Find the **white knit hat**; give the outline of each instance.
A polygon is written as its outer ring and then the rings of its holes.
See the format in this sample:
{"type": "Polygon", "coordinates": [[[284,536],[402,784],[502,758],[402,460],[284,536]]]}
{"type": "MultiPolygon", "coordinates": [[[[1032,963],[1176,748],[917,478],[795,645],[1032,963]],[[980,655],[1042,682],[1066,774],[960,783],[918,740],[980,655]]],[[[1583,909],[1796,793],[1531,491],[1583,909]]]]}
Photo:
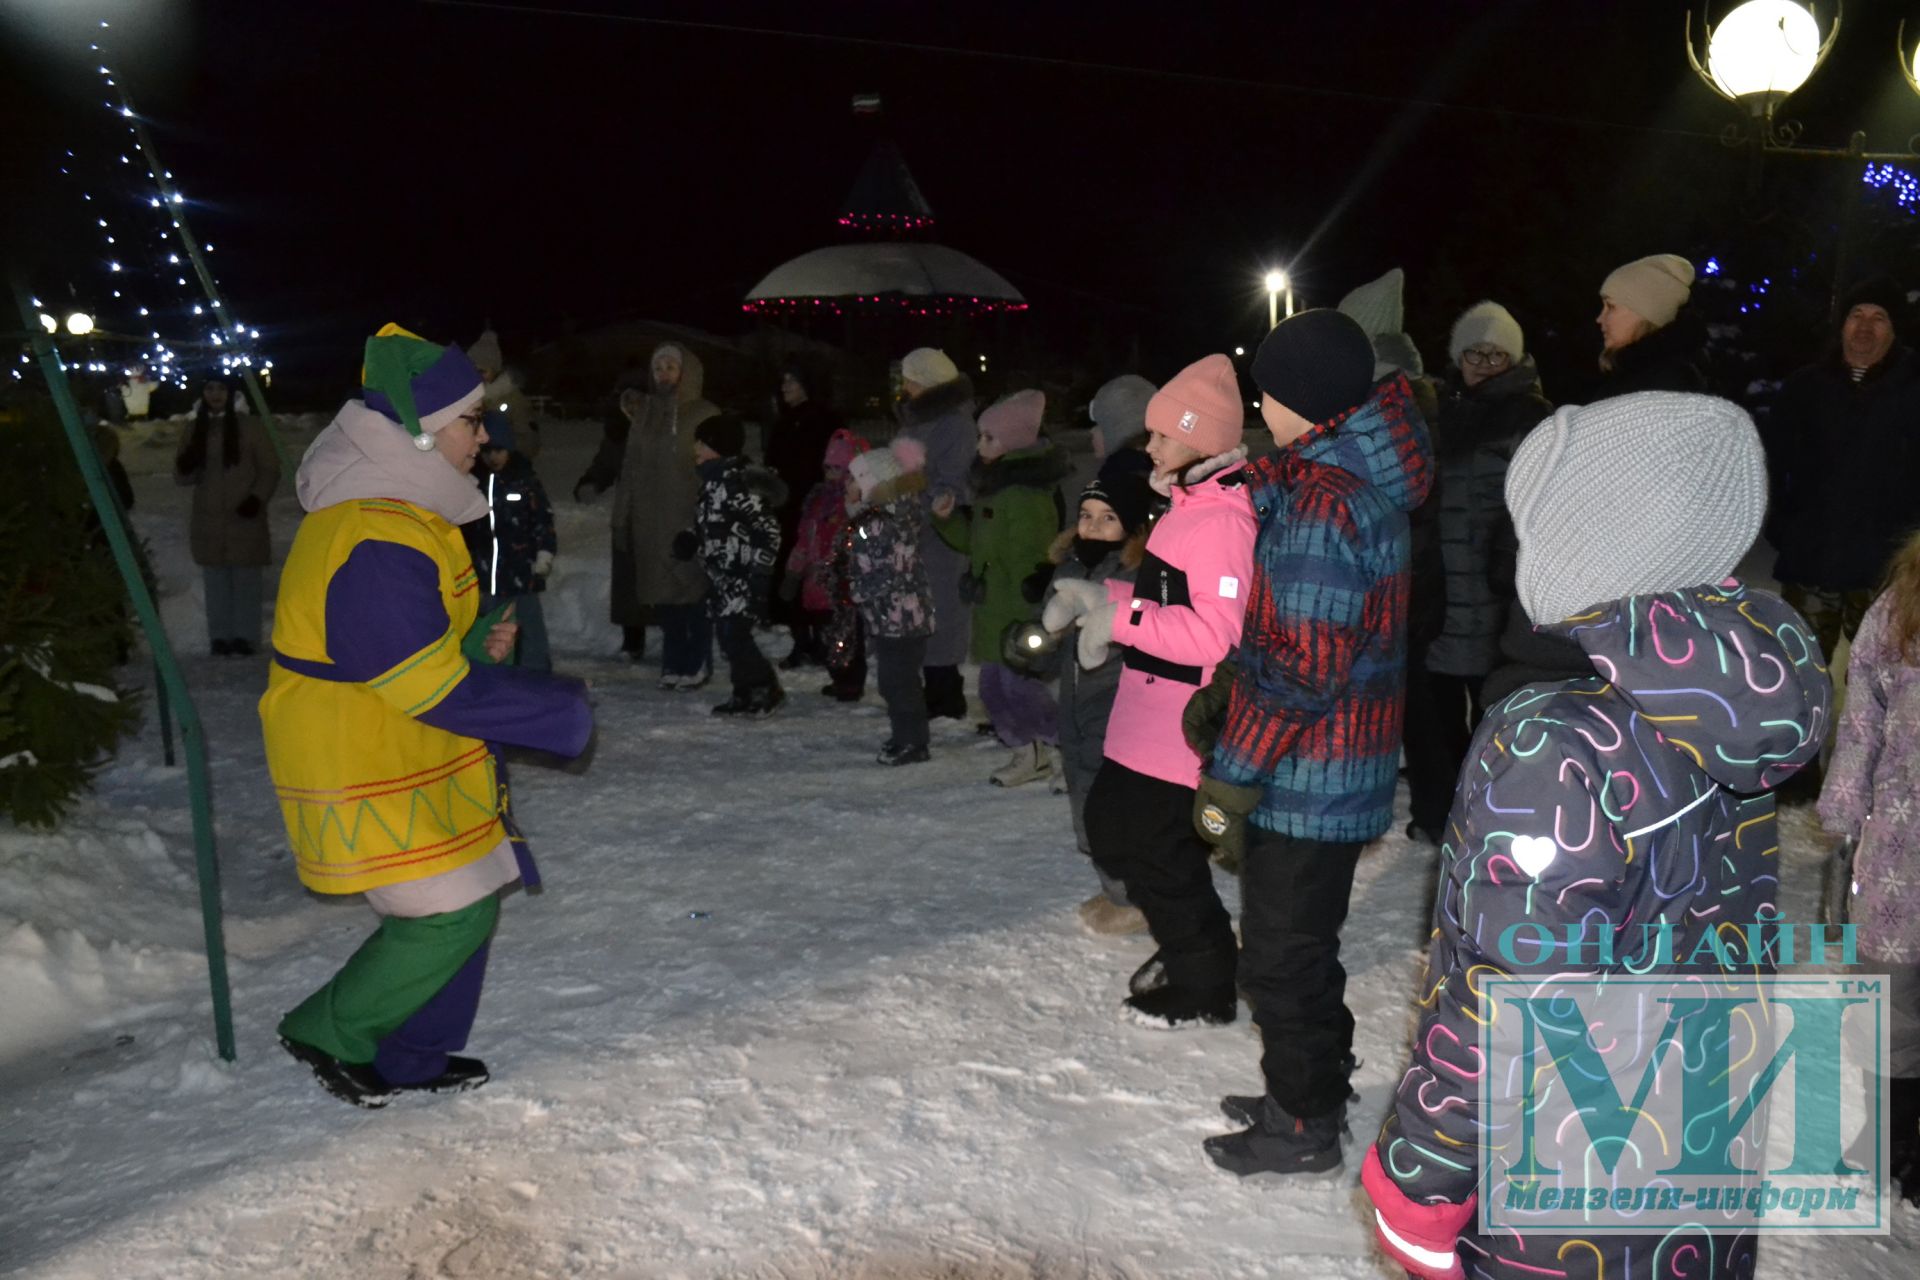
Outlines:
{"type": "Polygon", "coordinates": [[[1691,393],[1643,392],[1581,406],[1565,406],[1531,432],[1517,449],[1506,477],[1506,500],[1520,545],[1515,582],[1521,605],[1536,624],[1552,624],[1622,597],[1718,583],[1731,573],[1756,540],[1766,508],[1768,487],[1765,454],[1753,423],[1744,410],[1721,398],[1691,393]]]}
{"type": "Polygon", "coordinates": [[[1449,355],[1452,362],[1458,365],[1464,352],[1470,347],[1484,343],[1506,353],[1512,363],[1519,363],[1526,355],[1522,328],[1508,310],[1496,302],[1485,300],[1471,306],[1455,321],[1449,341],[1449,355]]]}
{"type": "Polygon", "coordinates": [[[939,386],[957,379],[960,375],[956,365],[941,349],[924,347],[912,351],[902,360],[901,373],[903,380],[913,382],[923,387],[939,386]]]}
{"type": "Polygon", "coordinates": [[[1688,259],[1672,254],[1656,254],[1633,261],[1615,269],[1602,283],[1600,294],[1642,316],[1657,330],[1673,322],[1681,306],[1688,301],[1696,270],[1688,259]]]}
{"type": "Polygon", "coordinates": [[[1401,268],[1395,266],[1376,279],[1357,287],[1341,298],[1336,308],[1356,321],[1370,338],[1383,334],[1399,333],[1404,328],[1403,307],[1404,273],[1401,268]]]}

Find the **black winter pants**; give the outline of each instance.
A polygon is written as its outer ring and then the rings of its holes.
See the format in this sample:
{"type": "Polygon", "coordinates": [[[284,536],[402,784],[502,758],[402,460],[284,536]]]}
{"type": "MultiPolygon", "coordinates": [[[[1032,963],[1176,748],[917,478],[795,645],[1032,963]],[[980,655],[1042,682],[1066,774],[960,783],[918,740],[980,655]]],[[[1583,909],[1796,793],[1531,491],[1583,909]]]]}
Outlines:
{"type": "Polygon", "coordinates": [[[1430,833],[1444,836],[1444,827],[1451,810],[1459,775],[1485,707],[1482,698],[1485,676],[1465,677],[1432,672],[1416,662],[1408,668],[1403,736],[1412,822],[1430,833]]]}
{"type": "Polygon", "coordinates": [[[928,636],[903,638],[874,637],[871,642],[877,673],[878,690],[887,705],[891,740],[900,747],[926,747],[929,739],[927,704],[922,684],[922,669],[928,641],[928,636]]]}
{"type": "Polygon", "coordinates": [[[1143,912],[1161,954],[1170,985],[1198,991],[1215,990],[1234,982],[1236,959],[1232,922],[1214,887],[1208,848],[1191,825],[1195,790],[1136,772],[1109,759],[1103,761],[1086,797],[1085,822],[1094,861],[1104,874],[1124,883],[1129,901],[1143,912]]]}
{"type": "Polygon", "coordinates": [[[1345,1062],[1352,1045],[1354,1021],[1344,1002],[1345,971],[1339,960],[1339,933],[1346,916],[1360,845],[1291,838],[1249,826],[1242,875],[1242,917],[1239,979],[1263,1039],[1262,1067],[1269,1095],[1293,1116],[1310,1119],[1334,1112],[1347,1099],[1348,1077],[1345,1062]]]}
{"type": "Polygon", "coordinates": [[[732,687],[737,694],[772,685],[776,682],[773,669],[759,648],[754,635],[755,619],[749,615],[731,615],[714,619],[719,645],[729,665],[732,687]]]}

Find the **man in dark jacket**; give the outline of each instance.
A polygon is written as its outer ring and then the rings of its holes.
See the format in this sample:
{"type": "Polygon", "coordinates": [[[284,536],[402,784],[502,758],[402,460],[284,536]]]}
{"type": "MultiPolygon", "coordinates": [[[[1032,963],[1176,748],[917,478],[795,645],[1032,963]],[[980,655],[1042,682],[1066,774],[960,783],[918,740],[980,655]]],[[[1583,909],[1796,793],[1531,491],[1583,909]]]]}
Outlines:
{"type": "MultiPolygon", "coordinates": [[[[766,466],[781,479],[788,497],[779,510],[780,541],[777,562],[784,565],[794,544],[805,497],[824,476],[824,455],[829,440],[844,423],[829,405],[830,378],[807,362],[795,361],[784,368],[778,394],[777,415],[762,443],[766,466]]],[[[823,661],[815,630],[818,620],[793,601],[777,600],[773,606],[773,621],[789,626],[793,648],[779,666],[786,670],[823,661]]]]}
{"type": "Polygon", "coordinates": [[[1902,539],[1920,522],[1920,489],[1912,482],[1920,456],[1920,366],[1912,349],[1899,341],[1898,322],[1904,318],[1905,291],[1884,276],[1858,285],[1844,298],[1836,352],[1790,376],[1768,420],[1766,436],[1773,491],[1768,533],[1780,553],[1775,572],[1785,597],[1812,624],[1823,652],[1831,655],[1840,638],[1854,633],[1902,539]]]}

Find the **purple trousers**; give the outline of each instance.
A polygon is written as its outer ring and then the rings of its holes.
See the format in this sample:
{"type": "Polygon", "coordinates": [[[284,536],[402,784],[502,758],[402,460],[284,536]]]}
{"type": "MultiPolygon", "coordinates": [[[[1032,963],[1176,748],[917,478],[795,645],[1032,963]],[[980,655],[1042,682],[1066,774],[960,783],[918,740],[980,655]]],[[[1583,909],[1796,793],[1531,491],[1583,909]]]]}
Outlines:
{"type": "Polygon", "coordinates": [[[1004,664],[989,663],[982,666],[979,678],[979,692],[997,736],[1007,747],[1021,747],[1037,741],[1050,746],[1057,744],[1058,705],[1048,683],[1019,673],[1004,664]]]}
{"type": "Polygon", "coordinates": [[[441,989],[398,1028],[377,1043],[374,1067],[383,1078],[394,1085],[418,1085],[435,1079],[447,1070],[448,1056],[465,1048],[477,1011],[491,944],[483,944],[441,989]]]}

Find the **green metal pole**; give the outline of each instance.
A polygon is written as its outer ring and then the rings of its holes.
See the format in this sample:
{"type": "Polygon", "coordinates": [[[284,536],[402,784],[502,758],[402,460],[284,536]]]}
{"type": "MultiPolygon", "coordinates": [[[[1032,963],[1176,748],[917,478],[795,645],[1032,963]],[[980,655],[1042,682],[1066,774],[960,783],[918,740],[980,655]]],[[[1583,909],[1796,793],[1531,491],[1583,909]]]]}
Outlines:
{"type": "Polygon", "coordinates": [[[26,330],[121,575],[154,655],[164,694],[177,714],[186,762],[204,931],[218,1050],[224,1060],[233,1061],[236,1055],[222,924],[219,875],[211,813],[210,786],[203,729],[140,568],[140,560],[103,467],[89,439],[55,344],[41,329],[28,292],[16,278],[12,289],[26,330]]]}
{"type": "MultiPolygon", "coordinates": [[[[129,119],[153,180],[160,191],[166,212],[184,247],[226,340],[237,347],[241,327],[233,322],[185,216],[184,202],[163,167],[144,121],[135,111],[128,95],[122,87],[119,93],[125,117],[129,119]]],[[[264,424],[284,474],[292,475],[293,465],[267,403],[262,386],[251,367],[242,366],[242,378],[255,411],[264,424]]]]}

